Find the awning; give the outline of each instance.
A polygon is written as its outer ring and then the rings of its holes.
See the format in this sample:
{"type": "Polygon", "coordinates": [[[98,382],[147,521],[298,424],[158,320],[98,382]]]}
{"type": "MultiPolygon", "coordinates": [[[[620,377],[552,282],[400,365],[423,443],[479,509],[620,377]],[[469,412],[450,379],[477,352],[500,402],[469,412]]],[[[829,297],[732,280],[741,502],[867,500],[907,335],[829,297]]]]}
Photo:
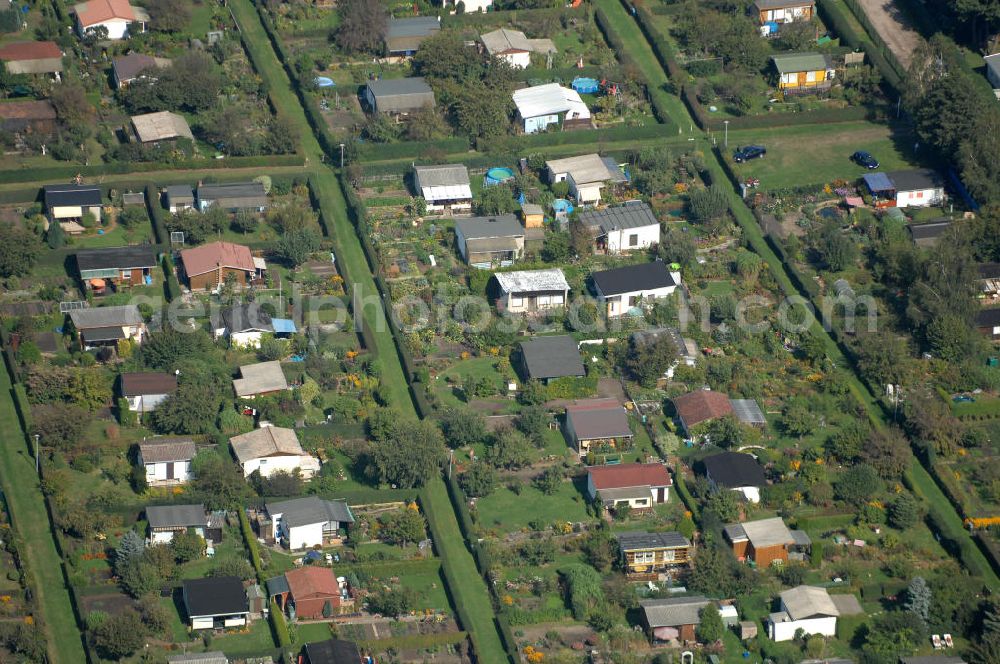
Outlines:
{"type": "Polygon", "coordinates": [[[657,627],[652,630],[654,638],[661,641],[667,641],[679,639],[679,630],[673,627],[657,627]]]}
{"type": "Polygon", "coordinates": [[[105,280],[100,278],[95,278],[90,280],[90,284],[92,288],[99,289],[103,289],[106,285],[105,280]]]}
{"type": "Polygon", "coordinates": [[[848,196],[845,199],[845,203],[850,207],[864,207],[864,202],[862,197],[848,196]]]}
{"type": "Polygon", "coordinates": [[[294,334],[297,330],[294,323],[291,319],[273,318],[270,320],[275,334],[294,334]]]}

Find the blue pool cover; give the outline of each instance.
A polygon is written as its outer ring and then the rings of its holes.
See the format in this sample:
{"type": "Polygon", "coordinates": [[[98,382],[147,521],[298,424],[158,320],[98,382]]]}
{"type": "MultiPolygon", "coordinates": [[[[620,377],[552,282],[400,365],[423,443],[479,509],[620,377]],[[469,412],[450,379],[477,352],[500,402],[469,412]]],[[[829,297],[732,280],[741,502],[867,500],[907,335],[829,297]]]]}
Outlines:
{"type": "Polygon", "coordinates": [[[583,94],[589,94],[596,93],[599,89],[599,83],[596,79],[589,77],[577,77],[572,81],[571,86],[576,92],[583,94]]]}

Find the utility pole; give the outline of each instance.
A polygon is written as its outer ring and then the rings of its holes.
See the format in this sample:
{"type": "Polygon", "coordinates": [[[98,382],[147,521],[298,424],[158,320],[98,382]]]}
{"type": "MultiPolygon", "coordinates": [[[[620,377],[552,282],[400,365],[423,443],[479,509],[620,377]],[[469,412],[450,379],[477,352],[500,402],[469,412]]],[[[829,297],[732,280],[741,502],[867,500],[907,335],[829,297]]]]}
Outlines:
{"type": "Polygon", "coordinates": [[[729,120],[724,120],[724,146],[727,150],[728,148],[728,128],[729,120]]]}
{"type": "Polygon", "coordinates": [[[344,150],[345,144],[340,142],[339,146],[340,150],[340,168],[343,169],[344,165],[344,150]]]}
{"type": "Polygon", "coordinates": [[[39,434],[34,434],[34,453],[36,464],[36,475],[40,474],[40,461],[38,453],[39,434]]]}

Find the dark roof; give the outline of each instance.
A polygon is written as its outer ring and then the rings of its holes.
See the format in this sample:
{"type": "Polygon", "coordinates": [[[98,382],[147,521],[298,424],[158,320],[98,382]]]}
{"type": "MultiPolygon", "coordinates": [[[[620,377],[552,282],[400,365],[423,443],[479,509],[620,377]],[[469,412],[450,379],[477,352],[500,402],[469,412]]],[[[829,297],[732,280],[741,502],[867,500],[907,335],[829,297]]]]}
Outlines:
{"type": "Polygon", "coordinates": [[[732,414],[732,406],[727,396],[723,393],[706,390],[696,390],[672,399],[676,411],[684,426],[690,429],[700,423],[727,415],[732,414]]]}
{"type": "Polygon", "coordinates": [[[656,533],[644,532],[625,532],[617,535],[620,551],[656,548],[674,548],[690,546],[690,541],[677,531],[656,533]]]}
{"type": "Polygon", "coordinates": [[[50,210],[54,207],[69,206],[102,206],[101,188],[91,185],[64,184],[66,185],[45,185],[43,189],[46,208],[50,210]]]}
{"type": "Polygon", "coordinates": [[[943,186],[943,181],[938,173],[931,169],[914,169],[910,170],[893,171],[886,174],[895,186],[896,191],[911,191],[936,188],[943,186]]]}
{"type": "Polygon", "coordinates": [[[875,192],[895,191],[895,186],[886,173],[877,172],[865,174],[862,178],[870,191],[875,192]]]}
{"type": "Polygon", "coordinates": [[[196,617],[219,616],[244,613],[248,613],[248,600],[241,580],[234,576],[221,576],[183,581],[183,595],[188,617],[196,617]]]}
{"type": "Polygon", "coordinates": [[[520,348],[525,367],[531,379],[545,379],[572,376],[585,376],[585,370],[576,341],[568,335],[536,337],[520,343],[520,348]]]}
{"type": "Polygon", "coordinates": [[[512,213],[487,217],[472,217],[456,220],[455,226],[456,230],[460,230],[465,239],[523,237],[525,232],[517,218],[512,213]]]}
{"type": "Polygon", "coordinates": [[[157,266],[156,252],[152,245],[137,245],[135,246],[82,250],[76,253],[76,259],[79,270],[95,270],[117,268],[127,269],[136,268],[153,267],[157,266]]]}
{"type": "Polygon", "coordinates": [[[727,488],[735,488],[747,486],[762,487],[766,482],[763,468],[752,455],[733,452],[724,452],[704,458],[703,462],[706,472],[718,485],[727,488]]]}
{"type": "Polygon", "coordinates": [[[619,402],[613,399],[591,399],[566,406],[566,413],[567,422],[572,424],[572,429],[578,439],[587,440],[628,437],[633,436],[625,410],[619,402]]]}
{"type": "Polygon", "coordinates": [[[165,437],[161,438],[153,438],[138,445],[142,463],[163,463],[192,460],[198,450],[192,438],[177,437],[165,437]]]}
{"type": "Polygon", "coordinates": [[[910,224],[908,228],[914,241],[935,239],[940,237],[951,225],[951,221],[933,221],[929,222],[916,224],[910,224]]]}
{"type": "Polygon", "coordinates": [[[979,279],[995,279],[1000,278],[1000,263],[983,263],[978,265],[979,279]]]}
{"type": "Polygon", "coordinates": [[[147,506],[145,511],[150,528],[164,528],[206,526],[208,521],[204,504],[192,504],[189,505],[147,506]]]}
{"type": "Polygon", "coordinates": [[[1000,309],[983,309],[977,313],[975,322],[978,327],[989,327],[1000,326],[1000,309]]]}
{"type": "Polygon", "coordinates": [[[255,330],[274,332],[271,316],[256,303],[244,303],[224,309],[221,314],[223,323],[228,333],[236,333],[255,330]]]}
{"type": "Polygon", "coordinates": [[[346,502],[340,501],[323,500],[317,496],[311,496],[266,504],[267,512],[272,515],[280,514],[283,521],[290,527],[295,527],[331,521],[337,521],[343,523],[351,523],[355,520],[346,502]]]}
{"type": "Polygon", "coordinates": [[[578,217],[579,221],[586,226],[597,228],[605,234],[610,230],[636,228],[660,224],[649,206],[645,202],[640,202],[598,209],[589,209],[580,213],[578,217]]]}
{"type": "Polygon", "coordinates": [[[177,377],[173,374],[158,372],[139,372],[135,373],[121,373],[121,391],[123,396],[127,397],[132,396],[162,394],[169,394],[177,389],[177,377]]]}
{"type": "Polygon", "coordinates": [[[193,188],[189,185],[170,185],[165,188],[166,195],[169,202],[194,202],[194,195],[193,188]]]}
{"type": "Polygon", "coordinates": [[[287,580],[284,574],[266,580],[265,585],[269,596],[272,597],[290,592],[290,588],[287,580]]]}
{"type": "Polygon", "coordinates": [[[921,656],[901,657],[899,661],[903,664],[966,664],[962,657],[943,655],[928,655],[926,656],[921,656]]]}
{"type": "Polygon", "coordinates": [[[677,285],[665,263],[658,260],[652,262],[622,267],[593,273],[591,277],[602,295],[607,296],[637,291],[652,290],[677,285]]]}
{"type": "Polygon", "coordinates": [[[117,81],[128,81],[136,78],[144,71],[157,67],[157,62],[155,58],[146,54],[130,53],[113,59],[113,67],[117,81]]]}
{"type": "Polygon", "coordinates": [[[80,333],[84,340],[89,342],[106,341],[114,341],[125,338],[125,333],[122,327],[117,326],[111,327],[98,327],[82,329],[80,333]]]}
{"type": "Polygon", "coordinates": [[[354,642],[332,638],[328,640],[314,643],[307,643],[304,648],[307,661],[307,664],[356,664],[361,661],[361,654],[359,648],[354,642]]]}
{"type": "Polygon", "coordinates": [[[250,182],[203,185],[198,187],[197,195],[200,202],[224,200],[234,200],[241,201],[245,199],[250,200],[256,204],[258,202],[265,206],[267,202],[267,195],[263,183],[254,181],[250,182]]]}
{"type": "Polygon", "coordinates": [[[419,95],[432,94],[432,90],[423,77],[408,77],[410,78],[392,79],[382,79],[367,82],[367,86],[376,98],[389,97],[400,95],[419,95]]]}
{"type": "Polygon", "coordinates": [[[814,0],[755,0],[754,6],[761,10],[776,9],[780,8],[793,7],[812,6],[815,4],[814,0]]]}
{"type": "Polygon", "coordinates": [[[390,38],[420,36],[428,36],[440,30],[440,22],[438,18],[433,16],[418,17],[391,18],[388,22],[386,37],[390,38]]]}

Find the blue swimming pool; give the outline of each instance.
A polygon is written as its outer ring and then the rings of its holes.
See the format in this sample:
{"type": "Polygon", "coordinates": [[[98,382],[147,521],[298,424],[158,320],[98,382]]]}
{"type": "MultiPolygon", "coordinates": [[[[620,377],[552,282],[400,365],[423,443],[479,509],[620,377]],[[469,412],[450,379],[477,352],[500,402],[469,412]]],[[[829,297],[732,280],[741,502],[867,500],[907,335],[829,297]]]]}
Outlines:
{"type": "Polygon", "coordinates": [[[514,176],[514,173],[512,169],[505,167],[493,167],[488,170],[484,179],[484,184],[487,186],[491,186],[505,182],[514,176]]]}
{"type": "Polygon", "coordinates": [[[314,80],[315,85],[320,88],[329,87],[333,87],[337,84],[330,78],[325,76],[317,76],[314,80]]]}
{"type": "Polygon", "coordinates": [[[576,92],[583,94],[592,94],[598,92],[600,85],[598,80],[590,77],[577,77],[572,81],[571,86],[576,92]]]}

